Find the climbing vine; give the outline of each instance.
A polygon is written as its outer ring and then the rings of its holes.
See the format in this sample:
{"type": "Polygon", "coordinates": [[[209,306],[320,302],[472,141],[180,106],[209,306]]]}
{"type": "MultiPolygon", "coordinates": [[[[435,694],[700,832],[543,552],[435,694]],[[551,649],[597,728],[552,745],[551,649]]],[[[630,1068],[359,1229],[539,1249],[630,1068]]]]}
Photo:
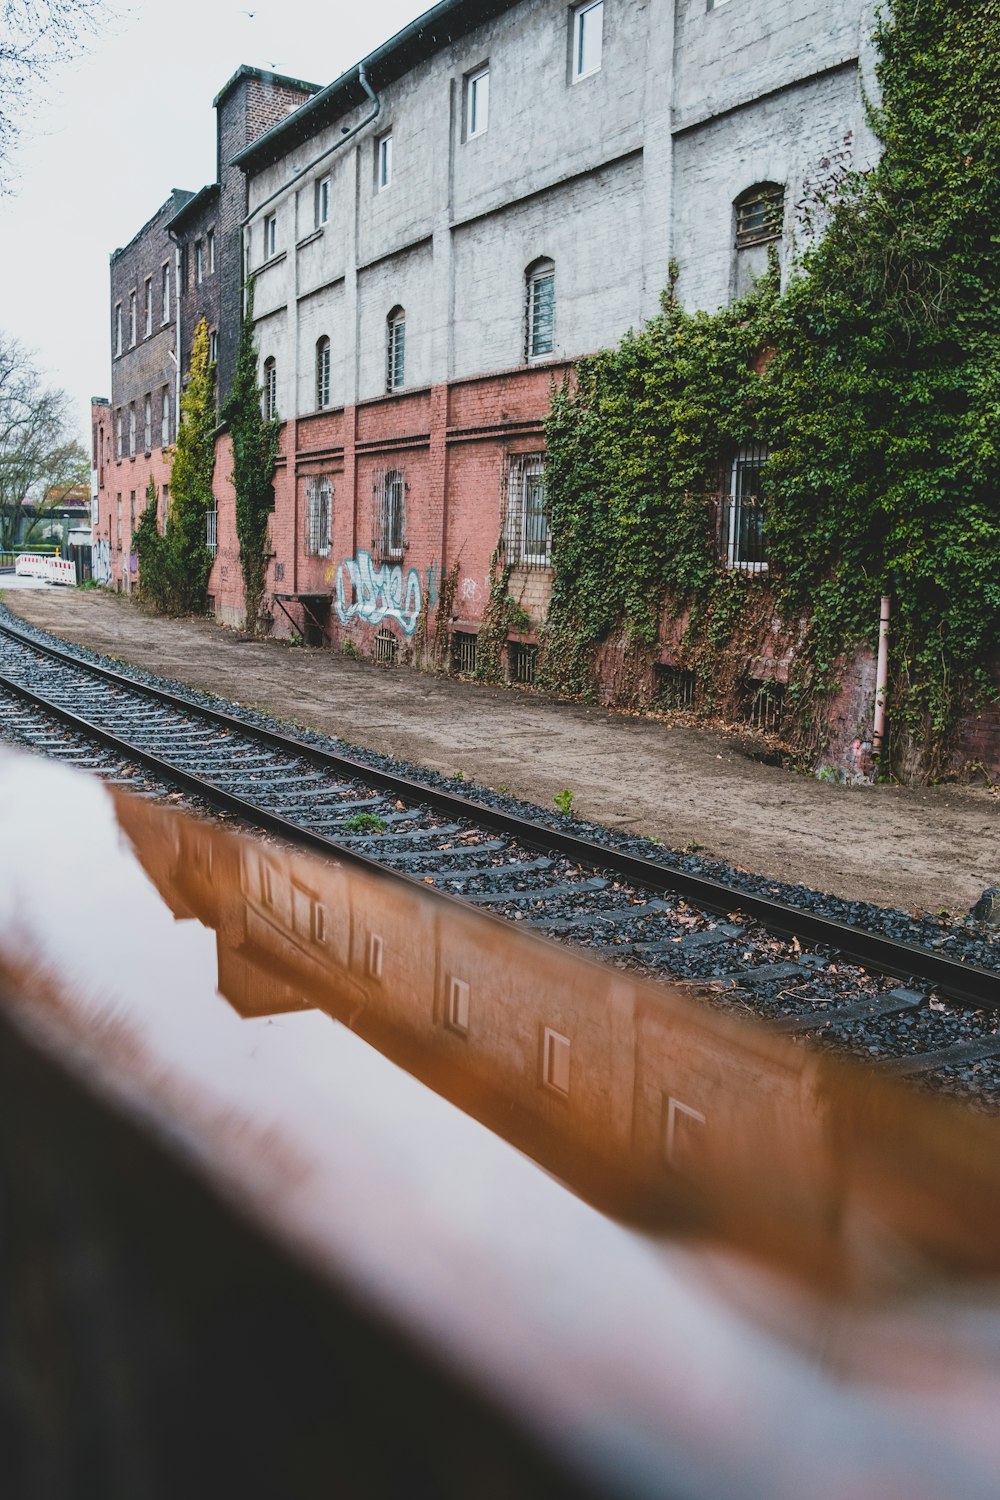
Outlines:
{"type": "Polygon", "coordinates": [[[203,317],[195,327],[187,382],[181,394],[178,431],[170,479],[171,502],[161,535],[158,524],[157,485],[151,476],[146,494],[146,504],[136,533],[135,546],[139,567],[141,598],[156,611],[172,615],[204,612],[207,600],[207,583],[213,560],[206,541],[206,516],[214,504],[213,489],[216,413],[214,393],[216,367],[209,357],[209,329],[203,317]]]}
{"type": "Polygon", "coordinates": [[[258,382],[257,359],[253,329],[254,280],[249,281],[245,311],[241,323],[233,385],[223,413],[230,429],[233,458],[233,479],[236,501],[236,524],[244,592],[245,625],[248,632],[255,635],[263,634],[269,621],[264,604],[266,570],[269,553],[269,518],[274,509],[273,481],[279,443],[280,419],[263,417],[262,391],[258,382]]]}
{"type": "Polygon", "coordinates": [[[993,691],[987,665],[1000,647],[1000,300],[996,298],[1000,213],[1000,11],[988,0],[895,0],[876,23],[880,101],[869,109],[882,154],[867,174],[838,168],[801,208],[800,232],[822,221],[826,232],[801,254],[786,290],[780,291],[775,263],[744,300],[711,315],[684,312],[674,270],[658,317],[610,351],[581,362],[573,384],[555,391],[547,432],[547,480],[555,573],[543,669],[550,685],[581,692],[590,688],[594,648],[616,632],[652,651],[664,617],[685,620],[682,656],[719,695],[727,661],[747,661],[766,632],[795,647],[792,728],[804,744],[814,735],[846,654],[875,640],[881,592],[894,599],[892,682],[897,754],[916,752],[925,776],[942,771],[958,715],[993,691]],[[714,493],[729,486],[726,471],[737,448],[752,441],[766,444],[767,573],[728,572],[717,543],[714,493]]]}

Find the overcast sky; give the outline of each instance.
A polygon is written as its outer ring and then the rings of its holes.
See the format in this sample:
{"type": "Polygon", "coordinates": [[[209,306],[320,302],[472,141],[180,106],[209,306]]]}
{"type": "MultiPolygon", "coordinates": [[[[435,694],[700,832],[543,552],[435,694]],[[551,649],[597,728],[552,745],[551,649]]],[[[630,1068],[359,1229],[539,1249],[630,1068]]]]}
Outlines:
{"type": "Polygon", "coordinates": [[[369,5],[344,4],[341,0],[246,0],[245,8],[221,0],[135,0],[127,6],[110,1],[114,12],[84,58],[63,68],[24,125],[13,195],[0,201],[3,276],[0,282],[0,327],[32,349],[50,382],[68,391],[79,438],[89,446],[90,395],[110,395],[109,254],[127,243],[175,187],[195,190],[215,177],[215,126],[211,100],[240,64],[249,63],[325,85],[431,5],[429,0],[381,0],[369,5]]]}

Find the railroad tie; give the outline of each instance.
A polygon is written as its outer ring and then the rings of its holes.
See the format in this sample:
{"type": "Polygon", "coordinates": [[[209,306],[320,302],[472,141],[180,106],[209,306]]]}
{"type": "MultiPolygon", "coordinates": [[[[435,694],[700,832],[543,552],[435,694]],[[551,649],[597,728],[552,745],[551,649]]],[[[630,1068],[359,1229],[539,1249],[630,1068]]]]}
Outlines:
{"type": "Polygon", "coordinates": [[[988,1036],[970,1039],[935,1051],[910,1056],[871,1060],[881,1073],[887,1073],[897,1076],[908,1076],[1000,1056],[1000,1032],[988,1036]]]}
{"type": "Polygon", "coordinates": [[[924,1001],[925,997],[920,991],[904,988],[898,988],[884,995],[843,1006],[832,1003],[829,1007],[782,1018],[773,1023],[776,1030],[786,1033],[804,1032],[818,1029],[828,1024],[838,1024],[895,1015],[919,1007],[924,1001]]]}

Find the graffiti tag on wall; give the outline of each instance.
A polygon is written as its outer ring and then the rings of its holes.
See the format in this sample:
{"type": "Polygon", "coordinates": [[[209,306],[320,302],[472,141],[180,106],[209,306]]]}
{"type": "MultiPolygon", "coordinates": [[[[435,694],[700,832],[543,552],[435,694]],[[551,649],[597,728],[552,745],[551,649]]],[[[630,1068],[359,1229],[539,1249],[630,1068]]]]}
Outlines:
{"type": "Polygon", "coordinates": [[[356,618],[370,625],[377,625],[386,619],[395,620],[407,635],[413,634],[422,608],[423,598],[420,576],[415,568],[410,568],[404,580],[402,566],[385,563],[376,566],[369,551],[360,551],[356,557],[342,560],[336,569],[335,600],[336,613],[342,625],[346,625],[356,618]]]}
{"type": "Polygon", "coordinates": [[[92,575],[95,581],[103,585],[109,585],[112,581],[112,568],[110,542],[103,538],[98,538],[93,542],[92,561],[92,575]]]}

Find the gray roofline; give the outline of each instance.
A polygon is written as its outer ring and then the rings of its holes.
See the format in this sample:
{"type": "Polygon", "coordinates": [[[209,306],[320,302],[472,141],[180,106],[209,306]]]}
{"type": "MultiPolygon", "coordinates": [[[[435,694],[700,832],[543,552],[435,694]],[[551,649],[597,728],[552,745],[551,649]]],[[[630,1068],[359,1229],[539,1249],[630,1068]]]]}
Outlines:
{"type": "Polygon", "coordinates": [[[287,86],[306,93],[314,94],[319,92],[322,86],[243,63],[223,86],[213,100],[213,107],[217,108],[242,78],[255,78],[260,81],[268,81],[287,86]]]}
{"type": "Polygon", "coordinates": [[[112,264],[138,241],[165,212],[169,212],[172,220],[194,195],[189,190],[175,189],[171,190],[170,196],[150,217],[146,222],[132,237],[125,246],[116,248],[111,254],[110,259],[112,264]]]}
{"type": "Polygon", "coordinates": [[[321,128],[364,101],[366,97],[358,81],[358,69],[363,65],[377,88],[399,76],[418,62],[434,54],[486,21],[511,9],[523,0],[442,0],[426,11],[280,122],[234,156],[233,163],[249,173],[279,158],[321,128]]]}
{"type": "Polygon", "coordinates": [[[168,233],[172,234],[175,227],[201,207],[213,196],[217,196],[220,190],[220,186],[218,182],[207,184],[186,200],[165,226],[168,233]]]}

